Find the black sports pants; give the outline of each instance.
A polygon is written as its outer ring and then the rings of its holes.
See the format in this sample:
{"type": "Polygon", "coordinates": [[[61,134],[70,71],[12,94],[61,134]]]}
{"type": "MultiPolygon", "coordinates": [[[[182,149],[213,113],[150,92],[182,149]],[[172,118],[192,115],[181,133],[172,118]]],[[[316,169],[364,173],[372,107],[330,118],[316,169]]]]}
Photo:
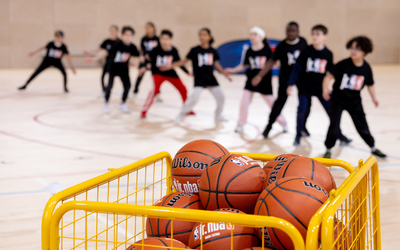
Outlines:
{"type": "Polygon", "coordinates": [[[111,69],[109,73],[109,82],[107,87],[106,88],[105,98],[106,102],[108,102],[111,94],[111,92],[113,85],[115,76],[119,76],[123,84],[124,92],[123,90],[122,100],[123,104],[125,102],[128,96],[129,90],[131,86],[131,84],[128,70],[124,70],[118,71],[111,69]]]}
{"type": "Polygon", "coordinates": [[[26,86],[38,75],[44,70],[51,66],[53,66],[60,70],[63,76],[64,82],[64,88],[68,87],[67,86],[67,76],[64,68],[61,62],[61,60],[53,60],[45,58],[36,70],[31,76],[28,80],[25,85],[26,86]]]}

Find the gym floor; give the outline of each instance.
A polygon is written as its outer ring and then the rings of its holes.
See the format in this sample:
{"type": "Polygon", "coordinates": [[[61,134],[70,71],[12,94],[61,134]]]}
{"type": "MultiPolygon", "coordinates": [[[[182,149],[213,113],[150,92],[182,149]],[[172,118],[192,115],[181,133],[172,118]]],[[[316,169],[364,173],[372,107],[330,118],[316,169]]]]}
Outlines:
{"type": "MultiPolygon", "coordinates": [[[[234,134],[245,76],[235,75],[232,82],[215,73],[224,91],[226,99],[224,114],[229,121],[215,125],[213,120],[214,100],[208,91],[204,91],[200,101],[194,110],[197,115],[186,117],[180,125],[175,125],[173,121],[182,105],[178,92],[169,83],[164,83],[161,89],[162,102],[153,104],[146,119],[140,119],[140,110],[152,85],[151,74],[146,71],[137,100],[129,99],[128,105],[133,113],[126,115],[117,110],[122,88],[119,79],[115,83],[111,99],[112,112],[108,115],[103,114],[103,100],[100,96],[100,69],[79,69],[77,76],[68,71],[70,94],[63,94],[61,74],[52,68],[39,75],[24,92],[15,90],[26,81],[33,70],[0,70],[0,239],[0,249],[32,249],[41,249],[41,219],[44,207],[51,195],[61,190],[106,172],[108,168],[117,168],[160,151],[168,151],[172,156],[187,142],[197,139],[209,139],[217,141],[231,151],[275,154],[294,153],[321,158],[325,150],[323,144],[329,123],[328,117],[317,99],[313,99],[313,104],[307,127],[311,134],[310,138],[302,138],[301,147],[293,147],[297,103],[296,92],[289,98],[283,113],[288,122],[289,132],[283,134],[280,125],[276,123],[268,140],[262,138],[261,133],[266,123],[270,109],[257,93],[250,108],[248,121],[243,134],[234,134]]],[[[382,249],[397,249],[400,242],[400,221],[398,214],[400,203],[400,151],[398,147],[400,140],[400,110],[397,95],[400,91],[400,65],[373,65],[377,94],[381,105],[375,109],[366,89],[362,92],[364,107],[371,132],[375,138],[377,147],[388,155],[387,159],[379,159],[382,239],[382,249]]],[[[370,155],[370,150],[357,133],[348,114],[344,112],[341,128],[344,134],[354,141],[348,146],[334,148],[332,157],[344,160],[356,166],[359,159],[367,159],[370,155]]],[[[193,79],[179,70],[181,78],[191,94],[193,79]]],[[[339,184],[346,176],[345,171],[336,171],[332,173],[339,184]]],[[[135,83],[137,70],[132,68],[131,79],[135,83]]],[[[274,77],[273,83],[276,91],[277,81],[274,77]]]]}

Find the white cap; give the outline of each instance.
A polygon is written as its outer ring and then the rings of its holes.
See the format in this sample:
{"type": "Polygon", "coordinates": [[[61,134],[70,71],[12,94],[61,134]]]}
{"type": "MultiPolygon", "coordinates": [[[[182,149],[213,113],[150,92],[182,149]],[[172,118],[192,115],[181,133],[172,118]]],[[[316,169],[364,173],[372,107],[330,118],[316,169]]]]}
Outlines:
{"type": "Polygon", "coordinates": [[[251,28],[250,31],[251,32],[257,33],[263,40],[266,36],[265,31],[261,28],[257,26],[255,26],[251,28]]]}

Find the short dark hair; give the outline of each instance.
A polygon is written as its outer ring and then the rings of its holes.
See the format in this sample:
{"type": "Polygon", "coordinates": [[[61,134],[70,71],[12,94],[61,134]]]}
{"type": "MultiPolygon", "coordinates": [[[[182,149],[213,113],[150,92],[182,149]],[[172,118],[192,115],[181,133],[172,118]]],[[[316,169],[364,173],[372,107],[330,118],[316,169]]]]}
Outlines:
{"type": "Polygon", "coordinates": [[[111,27],[109,28],[113,28],[117,30],[118,32],[119,29],[117,25],[113,24],[109,26],[111,27]]]}
{"type": "Polygon", "coordinates": [[[319,25],[316,25],[312,27],[312,31],[317,30],[322,31],[325,36],[328,32],[328,31],[327,27],[321,24],[317,24],[319,25]]]}
{"type": "Polygon", "coordinates": [[[169,36],[171,39],[173,37],[173,33],[169,30],[165,29],[161,31],[161,35],[159,36],[165,35],[169,36]]]}
{"type": "Polygon", "coordinates": [[[346,47],[347,49],[351,48],[353,43],[356,42],[358,48],[359,48],[366,54],[371,53],[373,50],[373,46],[372,42],[368,37],[364,36],[358,36],[353,38],[347,42],[346,47]]]}
{"type": "Polygon", "coordinates": [[[123,26],[122,29],[121,34],[123,34],[127,31],[131,31],[133,35],[134,33],[135,35],[134,29],[130,26],[123,26]]]}
{"type": "Polygon", "coordinates": [[[64,32],[61,30],[56,30],[54,34],[56,37],[64,37],[64,32]]]}
{"type": "Polygon", "coordinates": [[[299,27],[299,26],[297,22],[293,21],[292,21],[287,24],[287,28],[290,26],[296,26],[297,30],[299,27]]]}

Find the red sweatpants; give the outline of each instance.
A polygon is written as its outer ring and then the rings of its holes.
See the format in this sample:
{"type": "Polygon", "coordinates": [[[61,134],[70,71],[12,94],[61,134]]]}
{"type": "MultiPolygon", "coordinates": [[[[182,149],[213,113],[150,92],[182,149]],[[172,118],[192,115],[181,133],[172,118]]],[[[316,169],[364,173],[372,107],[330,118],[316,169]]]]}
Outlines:
{"type": "Polygon", "coordinates": [[[147,112],[151,106],[154,100],[155,96],[159,93],[161,85],[164,81],[168,81],[173,84],[174,87],[180,92],[182,99],[182,100],[184,104],[187,98],[187,90],[183,83],[181,81],[179,77],[169,77],[156,74],[154,76],[153,74],[154,85],[153,89],[150,92],[148,96],[142,109],[142,116],[145,116],[147,112]]]}

